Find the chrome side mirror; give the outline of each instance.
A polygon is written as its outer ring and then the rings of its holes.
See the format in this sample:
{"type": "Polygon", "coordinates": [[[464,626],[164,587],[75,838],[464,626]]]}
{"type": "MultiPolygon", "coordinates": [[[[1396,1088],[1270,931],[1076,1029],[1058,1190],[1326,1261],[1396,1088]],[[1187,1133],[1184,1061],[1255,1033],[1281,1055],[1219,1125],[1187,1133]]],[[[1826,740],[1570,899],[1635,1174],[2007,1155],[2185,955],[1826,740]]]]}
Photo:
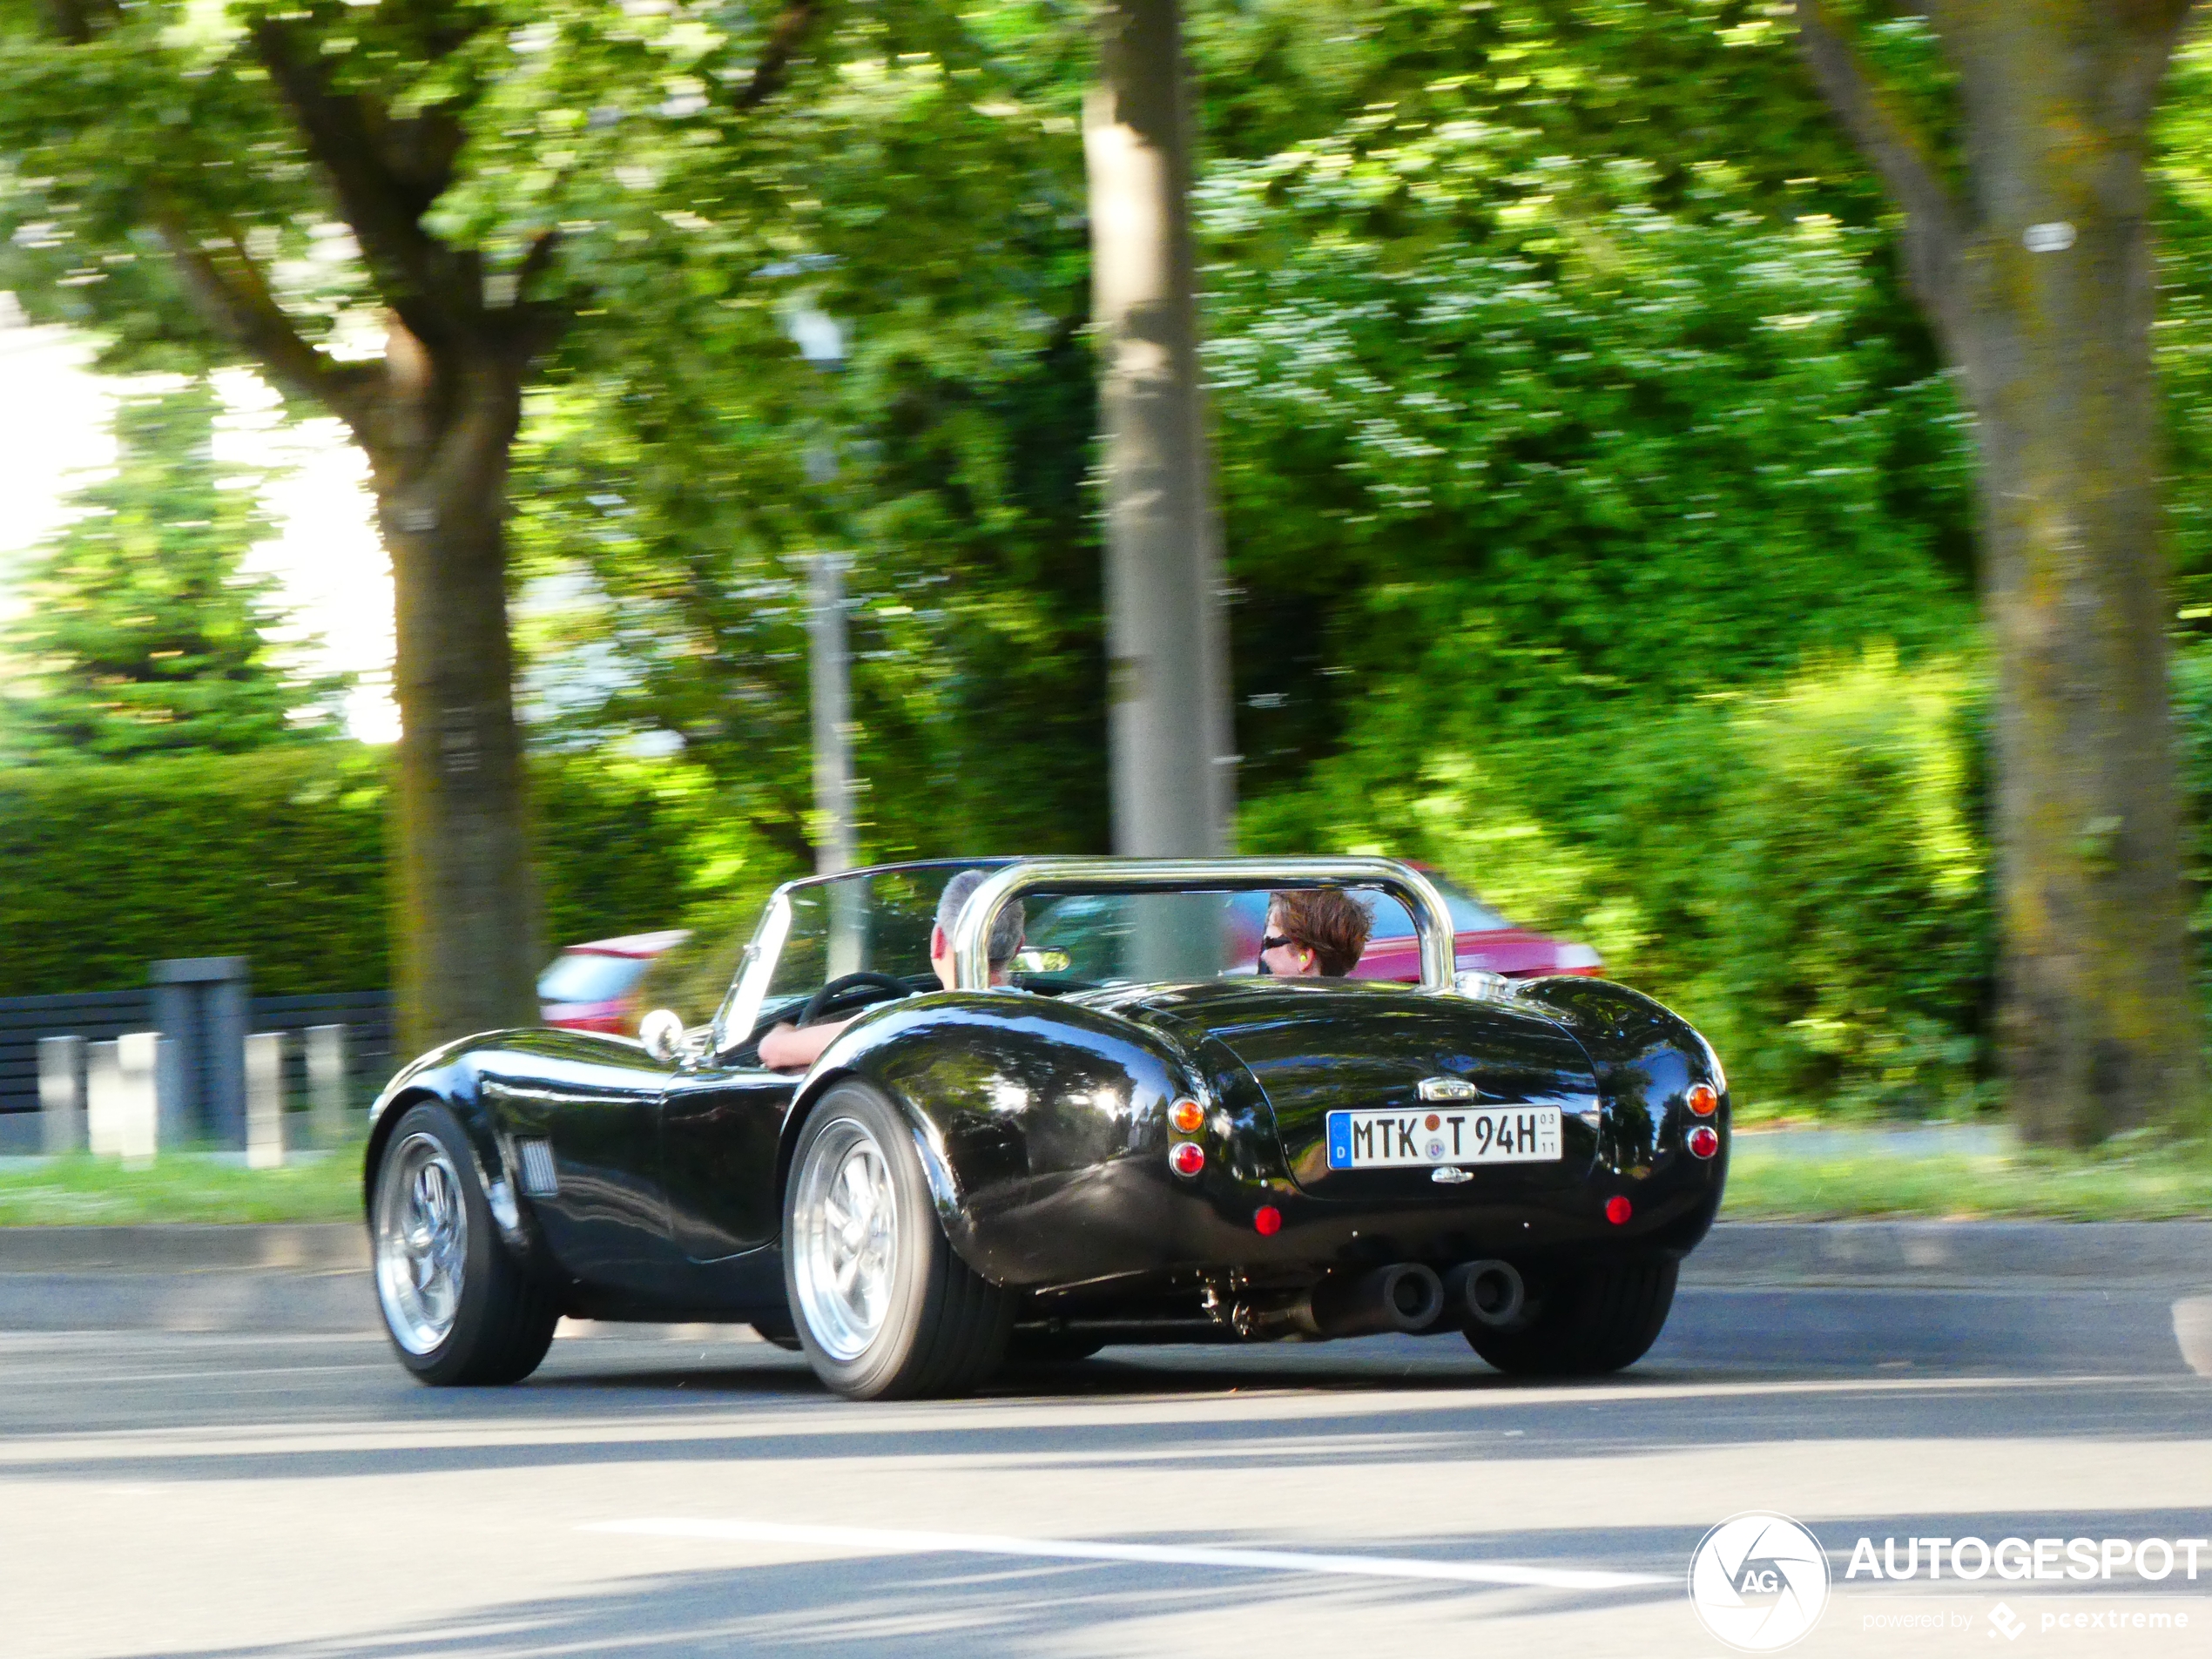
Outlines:
{"type": "Polygon", "coordinates": [[[685,1027],[679,1015],[667,1008],[657,1008],[644,1015],[639,1027],[639,1039],[648,1056],[658,1064],[671,1065],[676,1063],[684,1048],[685,1027]]]}

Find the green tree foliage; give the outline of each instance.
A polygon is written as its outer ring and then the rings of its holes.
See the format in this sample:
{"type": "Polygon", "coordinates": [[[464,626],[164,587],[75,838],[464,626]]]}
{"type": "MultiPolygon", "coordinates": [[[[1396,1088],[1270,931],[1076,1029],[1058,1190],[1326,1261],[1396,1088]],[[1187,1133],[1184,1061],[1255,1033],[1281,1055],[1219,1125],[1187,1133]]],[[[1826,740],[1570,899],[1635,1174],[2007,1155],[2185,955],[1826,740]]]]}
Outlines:
{"type": "Polygon", "coordinates": [[[258,475],[221,477],[211,448],[219,401],[203,381],[177,392],[125,398],[116,412],[117,472],[73,497],[79,514],[18,576],[16,590],[24,612],[5,637],[29,683],[5,707],[9,746],[31,758],[112,759],[176,750],[239,751],[330,733],[342,680],[303,678],[289,658],[305,641],[280,641],[287,624],[274,579],[241,568],[252,546],[273,532],[258,502],[258,475]]]}
{"type": "Polygon", "coordinates": [[[1088,357],[1081,160],[1069,118],[1074,92],[988,58],[991,42],[954,30],[881,62],[852,65],[790,139],[792,170],[808,186],[771,235],[711,199],[733,189],[710,157],[665,187],[694,204],[681,234],[663,239],[622,308],[566,345],[517,452],[517,549],[543,606],[524,605],[539,738],[561,745],[673,733],[794,872],[810,862],[804,562],[818,551],[847,556],[863,837],[870,856],[1015,848],[1101,850],[1105,822],[1096,538],[1082,489],[1096,409],[1088,357]],[[846,338],[840,368],[810,367],[787,336],[802,310],[835,318],[846,338]]]}

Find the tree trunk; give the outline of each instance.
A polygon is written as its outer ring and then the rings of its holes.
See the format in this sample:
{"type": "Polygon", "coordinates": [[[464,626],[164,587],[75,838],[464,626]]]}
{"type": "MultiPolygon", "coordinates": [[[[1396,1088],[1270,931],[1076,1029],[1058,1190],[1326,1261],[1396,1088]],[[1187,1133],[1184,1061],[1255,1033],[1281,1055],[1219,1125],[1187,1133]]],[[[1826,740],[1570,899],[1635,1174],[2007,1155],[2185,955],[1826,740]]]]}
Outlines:
{"type": "Polygon", "coordinates": [[[1194,263],[1185,197],[1190,156],[1177,0],[1109,0],[1100,8],[1101,79],[1086,98],[1085,134],[1103,436],[1109,739],[1116,851],[1131,856],[1204,856],[1228,849],[1235,764],[1218,542],[1198,364],[1194,263]]]}
{"type": "Polygon", "coordinates": [[[2168,573],[2161,547],[2160,410],[2151,343],[2156,278],[2146,163],[2149,117],[2189,0],[1949,0],[1932,14],[1962,99],[1964,197],[1955,193],[1903,104],[1868,75],[1820,0],[1798,0],[1804,46],[1815,78],[1904,209],[1907,269],[1977,415],[1983,602],[1998,666],[1994,816],[2002,952],[1999,1038],[2013,1116],[2028,1139],[2087,1144],[2123,1128],[2195,1116],[2201,1082],[2168,678],[2168,573]]]}
{"type": "Polygon", "coordinates": [[[395,692],[401,712],[396,991],[401,1047],[414,1052],[471,1032],[537,1022],[535,981],[545,956],[529,846],[525,772],[513,698],[506,587],[505,485],[509,448],[518,427],[525,360],[519,352],[478,347],[432,354],[395,322],[388,342],[385,382],[372,403],[365,433],[384,545],[393,563],[396,615],[395,692]]]}
{"type": "Polygon", "coordinates": [[[2000,1035],[2016,1122],[2031,1140],[2088,1144],[2116,1130],[2185,1115],[2196,1099],[2198,1062],[2168,681],[2168,573],[2161,546],[2160,406],[2151,347],[2156,271],[2145,167],[2148,103],[2129,120],[2122,92],[2162,70],[2140,62],[2146,45],[2109,28],[2101,6],[1993,6],[1966,75],[1969,160],[1980,222],[1966,247],[1958,354],[1979,422],[1985,610],[1998,662],[1995,819],[2004,960],[2000,1035]]]}

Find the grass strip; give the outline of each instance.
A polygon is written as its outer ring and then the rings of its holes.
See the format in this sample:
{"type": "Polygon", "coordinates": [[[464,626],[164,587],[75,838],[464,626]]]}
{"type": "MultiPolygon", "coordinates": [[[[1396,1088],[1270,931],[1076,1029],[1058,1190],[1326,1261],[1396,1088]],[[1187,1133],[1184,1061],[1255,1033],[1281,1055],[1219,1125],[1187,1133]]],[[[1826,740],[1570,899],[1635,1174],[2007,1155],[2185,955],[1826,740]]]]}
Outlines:
{"type": "Polygon", "coordinates": [[[2199,1144],[2086,1152],[2020,1150],[1987,1156],[1865,1154],[1825,1157],[1762,1143],[1782,1137],[1750,1136],[1734,1146],[1722,1218],[1738,1220],[1865,1219],[1890,1217],[2088,1221],[2212,1219],[2212,1155],[2199,1144]]]}
{"type": "Polygon", "coordinates": [[[0,1170],[0,1226],[108,1225],[173,1223],[244,1223],[358,1221],[361,1217],[361,1158],[358,1148],[341,1148],[317,1160],[291,1163],[275,1170],[251,1170],[212,1157],[184,1153],[164,1157],[145,1169],[126,1169],[110,1160],[78,1157],[0,1170]]]}

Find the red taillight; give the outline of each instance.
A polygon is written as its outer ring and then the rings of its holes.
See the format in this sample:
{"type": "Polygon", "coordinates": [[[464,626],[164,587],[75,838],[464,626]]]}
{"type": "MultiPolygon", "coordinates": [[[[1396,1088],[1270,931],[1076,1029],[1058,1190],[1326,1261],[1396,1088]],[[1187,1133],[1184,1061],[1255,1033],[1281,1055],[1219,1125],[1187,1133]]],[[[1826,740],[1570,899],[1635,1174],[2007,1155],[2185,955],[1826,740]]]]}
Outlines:
{"type": "Polygon", "coordinates": [[[1604,1212],[1608,1222],[1616,1225],[1625,1224],[1631,1218],[1632,1206],[1629,1200],[1624,1196],[1616,1195],[1607,1201],[1604,1212]]]}
{"type": "Polygon", "coordinates": [[[1688,1137],[1687,1145],[1692,1155],[1702,1159],[1713,1157],[1719,1149],[1720,1140],[1716,1131],[1710,1125],[1700,1124],[1694,1128],[1688,1137]]]}
{"type": "Polygon", "coordinates": [[[1686,1094],[1686,1103],[1690,1112],[1698,1116],[1710,1116],[1716,1111],[1719,1099],[1716,1090],[1709,1083],[1700,1082],[1691,1086],[1686,1094]]]}
{"type": "Polygon", "coordinates": [[[1168,1156],[1171,1169],[1180,1176],[1194,1177],[1203,1170],[1205,1160],[1204,1150],[1194,1142],[1181,1142],[1171,1146],[1168,1156]]]}
{"type": "Polygon", "coordinates": [[[1203,1108],[1194,1100],[1186,1098],[1176,1101],[1170,1110],[1170,1121],[1177,1130],[1185,1134],[1196,1133],[1200,1128],[1204,1119],[1203,1108]]]}
{"type": "Polygon", "coordinates": [[[1279,1210],[1272,1205],[1263,1205],[1254,1214],[1253,1224],[1258,1233],[1264,1237],[1271,1237],[1279,1231],[1282,1224],[1282,1218],[1279,1210]]]}

